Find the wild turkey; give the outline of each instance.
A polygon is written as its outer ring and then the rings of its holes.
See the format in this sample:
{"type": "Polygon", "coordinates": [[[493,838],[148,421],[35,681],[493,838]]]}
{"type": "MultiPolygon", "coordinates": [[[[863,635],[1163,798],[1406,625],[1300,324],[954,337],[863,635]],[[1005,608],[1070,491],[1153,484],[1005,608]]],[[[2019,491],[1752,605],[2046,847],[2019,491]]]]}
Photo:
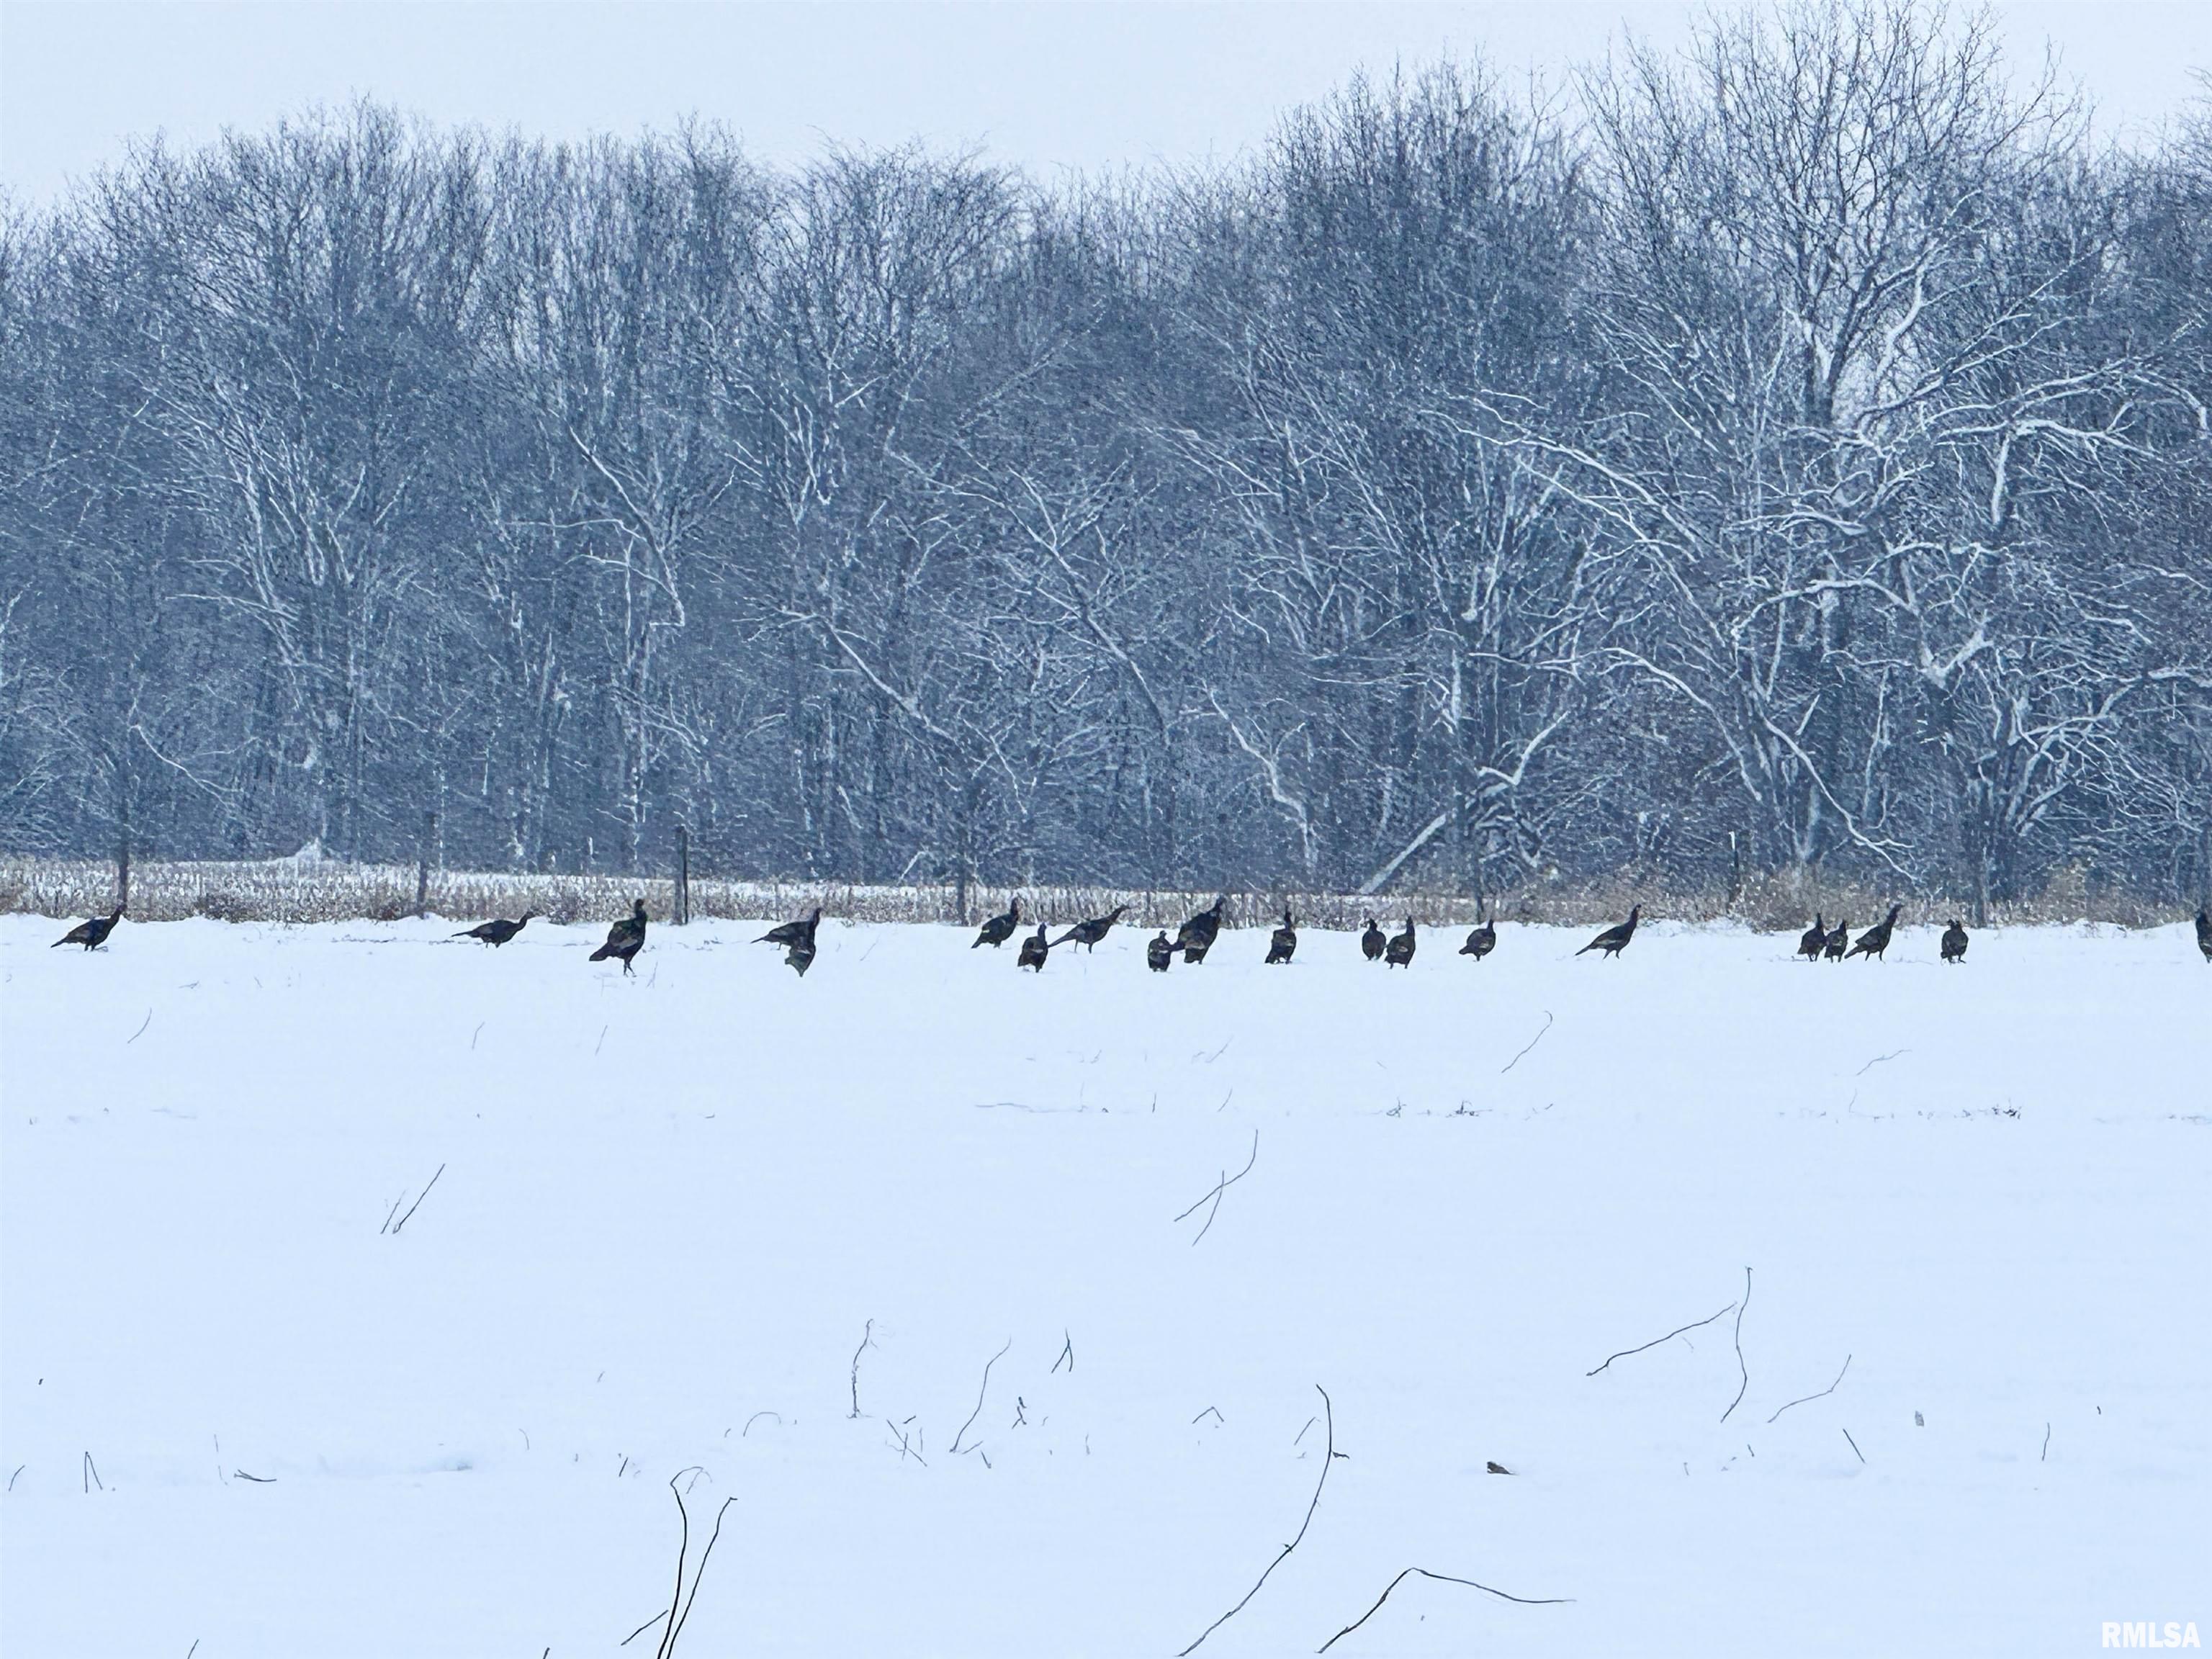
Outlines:
{"type": "Polygon", "coordinates": [[[1631,943],[1640,918],[1640,903],[1632,907],[1632,912],[1626,921],[1603,931],[1575,955],[1584,954],[1592,950],[1601,951],[1606,957],[1616,957],[1631,943]]]}
{"type": "Polygon", "coordinates": [[[1471,955],[1479,962],[1494,950],[1497,939],[1494,923],[1486,916],[1469,933],[1458,954],[1471,955]]]}
{"type": "Polygon", "coordinates": [[[1367,920],[1360,939],[1362,951],[1366,960],[1372,962],[1382,958],[1386,949],[1386,937],[1371,915],[1367,920]]]}
{"type": "Polygon", "coordinates": [[[1864,956],[1869,959],[1881,958],[1886,960],[1884,954],[1890,941],[1895,923],[1901,911],[1901,905],[1893,905],[1884,921],[1861,935],[1847,953],[1847,957],[1864,956]]]}
{"type": "Polygon", "coordinates": [[[597,962],[612,957],[620,960],[625,975],[633,973],[632,962],[642,945],[647,933],[647,918],[645,901],[641,898],[635,900],[631,915],[613,924],[609,932],[606,941],[588,960],[597,962]]]}
{"type": "Polygon", "coordinates": [[[1844,957],[1850,940],[1849,922],[1840,919],[1838,923],[1828,936],[1824,952],[1825,959],[1833,962],[1841,962],[1844,957]]]}
{"type": "Polygon", "coordinates": [[[1128,908],[1123,903],[1103,916],[1079,922],[1052,944],[1055,947],[1071,943],[1082,944],[1089,952],[1103,939],[1128,908]]]}
{"type": "Polygon", "coordinates": [[[814,942],[823,907],[817,906],[809,916],[777,926],[755,941],[787,948],[804,940],[811,948],[814,942]]]}
{"type": "Polygon", "coordinates": [[[88,951],[101,948],[124,913],[123,906],[118,907],[106,917],[95,917],[81,922],[49,948],[55,948],[67,945],[81,945],[88,951]]]}
{"type": "Polygon", "coordinates": [[[1167,972],[1175,959],[1176,947],[1162,928],[1146,945],[1146,959],[1148,966],[1152,971],[1163,973],[1167,972]]]}
{"type": "Polygon", "coordinates": [[[1294,919],[1290,909],[1286,908],[1281,926],[1273,931],[1265,964],[1287,964],[1291,962],[1297,945],[1297,936],[1294,919]]]}
{"type": "Polygon", "coordinates": [[[1218,896],[1212,907],[1192,916],[1182,924],[1175,940],[1176,947],[1182,951],[1186,963],[1195,963],[1203,960],[1218,937],[1225,905],[1225,894],[1218,896]]]}
{"type": "Polygon", "coordinates": [[[2195,919],[2196,939],[2199,948],[2208,963],[2212,963],[2212,913],[2202,906],[2195,919]]]}
{"type": "Polygon", "coordinates": [[[476,939],[486,945],[495,947],[502,945],[517,935],[538,913],[526,912],[518,920],[495,919],[453,934],[453,938],[469,937],[476,939]]]}
{"type": "Polygon", "coordinates": [[[1385,956],[1386,966],[1409,966],[1414,956],[1416,945],[1416,932],[1413,919],[1407,917],[1404,932],[1389,939],[1385,956]]]}
{"type": "Polygon", "coordinates": [[[1011,900],[1008,911],[992,917],[983,924],[977,937],[971,945],[971,949],[988,944],[994,948],[1001,946],[1015,932],[1019,923],[1019,900],[1018,896],[1011,900]]]}
{"type": "Polygon", "coordinates": [[[787,951],[786,963],[803,978],[816,957],[817,951],[815,942],[811,938],[803,938],[792,943],[787,951]]]}
{"type": "Polygon", "coordinates": [[[1017,969],[1030,969],[1041,971],[1046,962],[1051,945],[1048,943],[1046,925],[1041,922],[1036,933],[1024,938],[1019,950],[1017,969]]]}
{"type": "Polygon", "coordinates": [[[1796,954],[1809,961],[1817,962],[1826,945],[1829,937],[1823,917],[1817,914],[1815,923],[1802,935],[1796,954]]]}
{"type": "Polygon", "coordinates": [[[1948,963],[1962,961],[1968,949],[1969,937],[1960,921],[1955,918],[1951,920],[1941,940],[1941,954],[1942,962],[1948,963]]]}

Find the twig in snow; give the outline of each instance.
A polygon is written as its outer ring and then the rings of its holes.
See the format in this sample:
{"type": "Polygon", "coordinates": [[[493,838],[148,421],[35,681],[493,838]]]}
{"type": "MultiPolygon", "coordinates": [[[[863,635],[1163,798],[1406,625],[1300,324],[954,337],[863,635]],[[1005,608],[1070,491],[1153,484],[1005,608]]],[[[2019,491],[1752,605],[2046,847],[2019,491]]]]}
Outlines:
{"type": "Polygon", "coordinates": [[[241,1469],[233,1469],[232,1474],[234,1478],[257,1484],[276,1484],[276,1478],[255,1476],[241,1469]]]}
{"type": "Polygon", "coordinates": [[[609,1028],[607,1024],[603,1024],[603,1029],[595,1045],[593,1053],[595,1057],[599,1054],[603,1047],[605,1037],[609,1028]]]}
{"type": "Polygon", "coordinates": [[[1217,1422],[1225,1426],[1225,1419],[1218,1412],[1217,1407],[1210,1406],[1191,1419],[1191,1423],[1194,1426],[1209,1413],[1216,1417],[1217,1422]]]}
{"type": "MultiPolygon", "coordinates": [[[[898,1449],[902,1451],[902,1461],[910,1455],[926,1469],[928,1466],[920,1449],[910,1443],[903,1424],[893,1424],[886,1418],[886,1426],[896,1437],[898,1449]]],[[[905,1422],[911,1423],[914,1419],[910,1417],[905,1422]]],[[[920,1436],[917,1430],[916,1439],[920,1436]]]]}
{"type": "Polygon", "coordinates": [[[389,1230],[392,1236],[397,1237],[435,1184],[438,1178],[441,1176],[446,1164],[442,1163],[415,1202],[398,1220],[396,1224],[391,1224],[389,1230]]]}
{"type": "Polygon", "coordinates": [[[480,1022],[472,1033],[471,1047],[471,1051],[476,1050],[477,1040],[484,1025],[485,1022],[480,1022]]]}
{"type": "MultiPolygon", "coordinates": [[[[1546,1020],[1544,1025],[1525,1047],[1514,1056],[1501,1071],[1501,1075],[1510,1072],[1527,1053],[1534,1048],[1551,1027],[1553,1022],[1553,1017],[1550,1011],[1546,1011],[1546,1020]]],[[[1408,1572],[1424,1571],[1418,1569],[1408,1569],[1408,1572]]],[[[1387,1598],[1389,1590],[1384,1593],[1387,1598]]],[[[1406,1576],[1401,1573],[1401,1577],[1406,1576]]],[[[1437,1575],[1427,1575],[1432,1577],[1437,1575]]]]}
{"type": "Polygon", "coordinates": [[[781,1427],[784,1421],[778,1413],[771,1410],[763,1410],[753,1413],[747,1420],[740,1432],[740,1438],[747,1437],[753,1423],[763,1417],[774,1417],[781,1427]]]}
{"type": "Polygon", "coordinates": [[[1062,1354],[1054,1363],[1050,1374],[1057,1372],[1063,1362],[1066,1364],[1072,1375],[1075,1364],[1072,1345],[1072,1337],[1064,1328],[1064,1347],[1062,1354]]]}
{"type": "Polygon", "coordinates": [[[11,1473],[8,1484],[7,1490],[12,1492],[13,1486],[16,1479],[27,1465],[24,1464],[17,1466],[16,1469],[11,1473]]]}
{"type": "Polygon", "coordinates": [[[1842,1432],[1863,1466],[1866,1462],[1863,1454],[1856,1446],[1856,1442],[1849,1434],[1848,1428],[1844,1428],[1842,1432]]]}
{"type": "Polygon", "coordinates": [[[1832,1395],[1840,1384],[1851,1360],[1851,1355],[1848,1355],[1834,1382],[1826,1390],[1790,1401],[1778,1408],[1767,1420],[1771,1424],[1784,1412],[1798,1404],[1832,1395]]]}
{"type": "Polygon", "coordinates": [[[1421,1567],[1407,1567],[1394,1577],[1376,1601],[1365,1613],[1330,1638],[1316,1652],[1324,1654],[1339,1640],[1355,1631],[1382,1607],[1393,1591],[1407,1577],[1416,1575],[1436,1581],[1460,1584],[1477,1589],[1500,1598],[1524,1605],[1552,1605],[1570,1603],[1574,1598],[1525,1598],[1514,1595],[1469,1579],[1438,1573],[1421,1567]]]}
{"type": "Polygon", "coordinates": [[[1737,1304],[1732,1302],[1714,1315],[1669,1332],[1662,1337],[1634,1348],[1613,1354],[1598,1367],[1586,1373],[1586,1376],[1594,1376],[1607,1368],[1615,1359],[1639,1353],[1692,1329],[1711,1323],[1735,1310],[1737,1304]]]}
{"type": "Polygon", "coordinates": [[[145,1020],[131,1038],[127,1039],[125,1046],[129,1046],[136,1042],[138,1038],[149,1025],[153,1009],[149,1006],[145,1020]]]}
{"type": "Polygon", "coordinates": [[[1862,1076],[1874,1066],[1897,1058],[1911,1052],[1909,1048],[1900,1049],[1887,1054],[1878,1056],[1871,1060],[1860,1068],[1856,1076],[1862,1076]]]}
{"type": "MultiPolygon", "coordinates": [[[[659,1618],[666,1622],[656,1653],[656,1659],[671,1659],[696,1597],[707,1566],[720,1533],[726,1511],[736,1500],[734,1497],[726,1498],[717,1511],[714,1529],[696,1565],[691,1568],[688,1595],[685,1588],[686,1559],[688,1555],[689,1517],[683,1494],[677,1491],[676,1481],[690,1470],[679,1470],[668,1484],[679,1509],[680,1533],[675,1592],[669,1609],[659,1618]]],[[[641,1632],[655,1621],[648,1620],[641,1632]]]]}
{"type": "Polygon", "coordinates": [[[2051,1425],[2046,1421],[2046,1430],[2039,1461],[2043,1462],[2047,1462],[2047,1454],[2051,1436],[2051,1425]]]}
{"type": "Polygon", "coordinates": [[[988,1391],[988,1377],[998,1359],[1010,1351],[1012,1339],[1009,1337],[1004,1346],[985,1365],[976,1404],[969,1417],[956,1434],[951,1447],[951,1455],[960,1455],[962,1450],[960,1441],[980,1413],[988,1391]]]}
{"type": "Polygon", "coordinates": [[[1214,1188],[1173,1219],[1178,1224],[1211,1200],[1212,1206],[1205,1222],[1191,1242],[1194,1247],[1206,1234],[1218,1213],[1221,1200],[1227,1186],[1243,1178],[1249,1173],[1256,1161],[1258,1129],[1254,1129],[1252,1150],[1246,1166],[1235,1176],[1229,1176],[1224,1170],[1214,1188]]]}
{"type": "Polygon", "coordinates": [[[82,1474],[85,1482],[84,1490],[88,1495],[94,1486],[97,1485],[104,1492],[104,1483],[100,1480],[95,1465],[87,1449],[82,1455],[82,1474]]]}
{"type": "Polygon", "coordinates": [[[1177,1655],[1177,1659],[1186,1659],[1219,1626],[1242,1610],[1258,1593],[1276,1568],[1296,1549],[1309,1528],[1334,1462],[1341,1455],[1334,1451],[1333,1434],[1333,1407],[1325,1390],[1316,1385],[1324,1401],[1324,1415],[1328,1440],[1322,1471],[1304,1517],[1296,1535],[1267,1565],[1252,1588],[1233,1606],[1205,1629],[1194,1641],[1177,1655]]]}
{"type": "Polygon", "coordinates": [[[857,1388],[858,1368],[861,1356],[868,1348],[873,1346],[872,1337],[872,1318],[865,1322],[863,1341],[855,1350],[852,1363],[850,1381],[852,1407],[848,1419],[857,1419],[862,1415],[858,1407],[857,1388]]]}
{"type": "Polygon", "coordinates": [[[1747,1367],[1744,1363],[1741,1344],[1741,1320],[1751,1293],[1751,1267],[1746,1267],[1746,1296],[1737,1304],[1735,1327],[1735,1343],[1741,1378],[1738,1395],[1720,1420],[1725,1423],[1741,1400],[1747,1389],[1747,1367]]]}

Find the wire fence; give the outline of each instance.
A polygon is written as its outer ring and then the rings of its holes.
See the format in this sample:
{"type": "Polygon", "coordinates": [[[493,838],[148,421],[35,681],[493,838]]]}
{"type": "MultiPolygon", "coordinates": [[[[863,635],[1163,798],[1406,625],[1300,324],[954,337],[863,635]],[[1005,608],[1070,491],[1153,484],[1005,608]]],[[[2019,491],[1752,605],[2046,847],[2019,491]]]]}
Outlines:
{"type": "MultiPolygon", "coordinates": [[[[239,861],[133,861],[129,869],[128,915],[141,922],[199,917],[276,924],[399,920],[420,913],[462,921],[526,911],[562,924],[613,921],[641,897],[656,920],[676,915],[677,877],[475,872],[374,865],[323,858],[239,861]]],[[[1626,872],[1600,883],[1542,882],[1480,897],[1461,892],[1395,891],[1382,895],[1235,890],[1224,893],[1225,927],[1273,926],[1287,908],[1301,927],[1357,929],[1370,915],[1393,925],[1409,915],[1425,927],[1470,926],[1486,915],[1510,921],[1582,925],[1617,920],[1639,902],[1647,917],[1704,923],[1734,922],[1765,931],[1802,928],[1814,917],[1873,922],[1893,902],[1904,902],[1908,922],[1969,914],[1966,902],[1942,893],[1896,892],[1805,877],[1755,876],[1736,890],[1683,890],[1626,872]]],[[[716,879],[692,874],[687,886],[692,920],[780,918],[821,907],[829,917],[861,921],[973,925],[1019,897],[1024,917],[1059,926],[1124,907],[1123,923],[1147,929],[1173,926],[1216,899],[1213,892],[1066,884],[982,885],[874,885],[800,880],[716,879]]],[[[0,910],[59,917],[104,914],[118,902],[118,869],[108,861],[0,856],[0,910]]],[[[2185,909],[2079,872],[2064,872],[2033,899],[1990,907],[1990,924],[2078,922],[2149,927],[2181,919],[2185,909]]]]}

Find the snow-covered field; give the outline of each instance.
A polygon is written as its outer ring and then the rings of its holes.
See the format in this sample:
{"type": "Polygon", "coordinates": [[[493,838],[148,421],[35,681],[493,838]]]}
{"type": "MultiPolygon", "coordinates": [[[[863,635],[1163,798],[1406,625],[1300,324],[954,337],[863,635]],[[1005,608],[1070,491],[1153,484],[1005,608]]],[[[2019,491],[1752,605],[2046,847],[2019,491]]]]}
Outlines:
{"type": "Polygon", "coordinates": [[[440,938],[453,924],[122,927],[106,953],[47,950],[60,925],[0,918],[4,1301],[0,1304],[0,1644],[11,1656],[650,1654],[675,1577],[679,1470],[696,1554],[722,1500],[733,1498],[679,1650],[703,1655],[1173,1656],[1298,1542],[1201,1654],[1311,1653],[1413,1566],[1559,1606],[1412,1577],[1333,1655],[2063,1655],[2097,1651],[2104,1620],[2212,1620],[2211,976],[2187,933],[1990,932],[1948,970],[1928,928],[1901,933],[1887,963],[1798,964],[1790,939],[1649,926],[1620,962],[1570,956],[1588,933],[1510,928],[1480,965],[1432,933],[1410,973],[1365,964],[1349,935],[1307,933],[1292,968],[1262,968],[1264,934],[1226,933],[1204,966],[1152,976],[1131,932],[1030,976],[950,928],[825,925],[804,981],[734,923],[653,931],[634,980],[584,960],[603,930],[533,926],[501,952],[440,938]]]}

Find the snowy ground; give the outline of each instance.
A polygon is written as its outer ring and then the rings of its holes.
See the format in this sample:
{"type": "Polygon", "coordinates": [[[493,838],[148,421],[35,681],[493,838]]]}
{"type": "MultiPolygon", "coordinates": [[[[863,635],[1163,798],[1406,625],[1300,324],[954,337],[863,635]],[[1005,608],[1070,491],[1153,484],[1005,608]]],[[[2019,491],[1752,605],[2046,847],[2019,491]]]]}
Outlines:
{"type": "Polygon", "coordinates": [[[1569,957],[1585,934],[1513,929],[1479,966],[1431,934],[1409,974],[1364,964],[1349,935],[1308,933],[1292,969],[1261,968],[1262,935],[1227,934],[1204,966],[1151,976],[1133,933],[1029,975],[948,928],[823,927],[821,958],[803,982],[737,924],[654,931],[634,981],[583,960],[602,931],[533,927],[496,954],[422,926],[124,926],[104,955],[46,950],[54,923],[0,918],[4,1284],[0,1357],[0,1646],[12,1656],[608,1655],[668,1601],[683,1468],[697,1544],[723,1498],[735,1498],[681,1646],[689,1655],[1175,1655],[1240,1599],[1313,1513],[1298,1546],[1201,1654],[1313,1652],[1412,1565],[1565,1605],[1521,1606],[1458,1584],[1410,1578],[1334,1655],[2063,1655],[2097,1651],[2103,1620],[2212,1620],[2211,976],[2186,933],[1988,933],[1960,969],[1938,967],[1931,931],[1902,932],[1886,964],[1800,965],[1787,939],[1649,927],[1620,962],[1569,957]],[[1601,1360],[1741,1301],[1748,1304],[1589,1376],[1601,1360]],[[1173,1218],[1252,1159],[1218,1204],[1173,1218]],[[402,1232],[380,1231],[441,1169],[402,1232]]]}

